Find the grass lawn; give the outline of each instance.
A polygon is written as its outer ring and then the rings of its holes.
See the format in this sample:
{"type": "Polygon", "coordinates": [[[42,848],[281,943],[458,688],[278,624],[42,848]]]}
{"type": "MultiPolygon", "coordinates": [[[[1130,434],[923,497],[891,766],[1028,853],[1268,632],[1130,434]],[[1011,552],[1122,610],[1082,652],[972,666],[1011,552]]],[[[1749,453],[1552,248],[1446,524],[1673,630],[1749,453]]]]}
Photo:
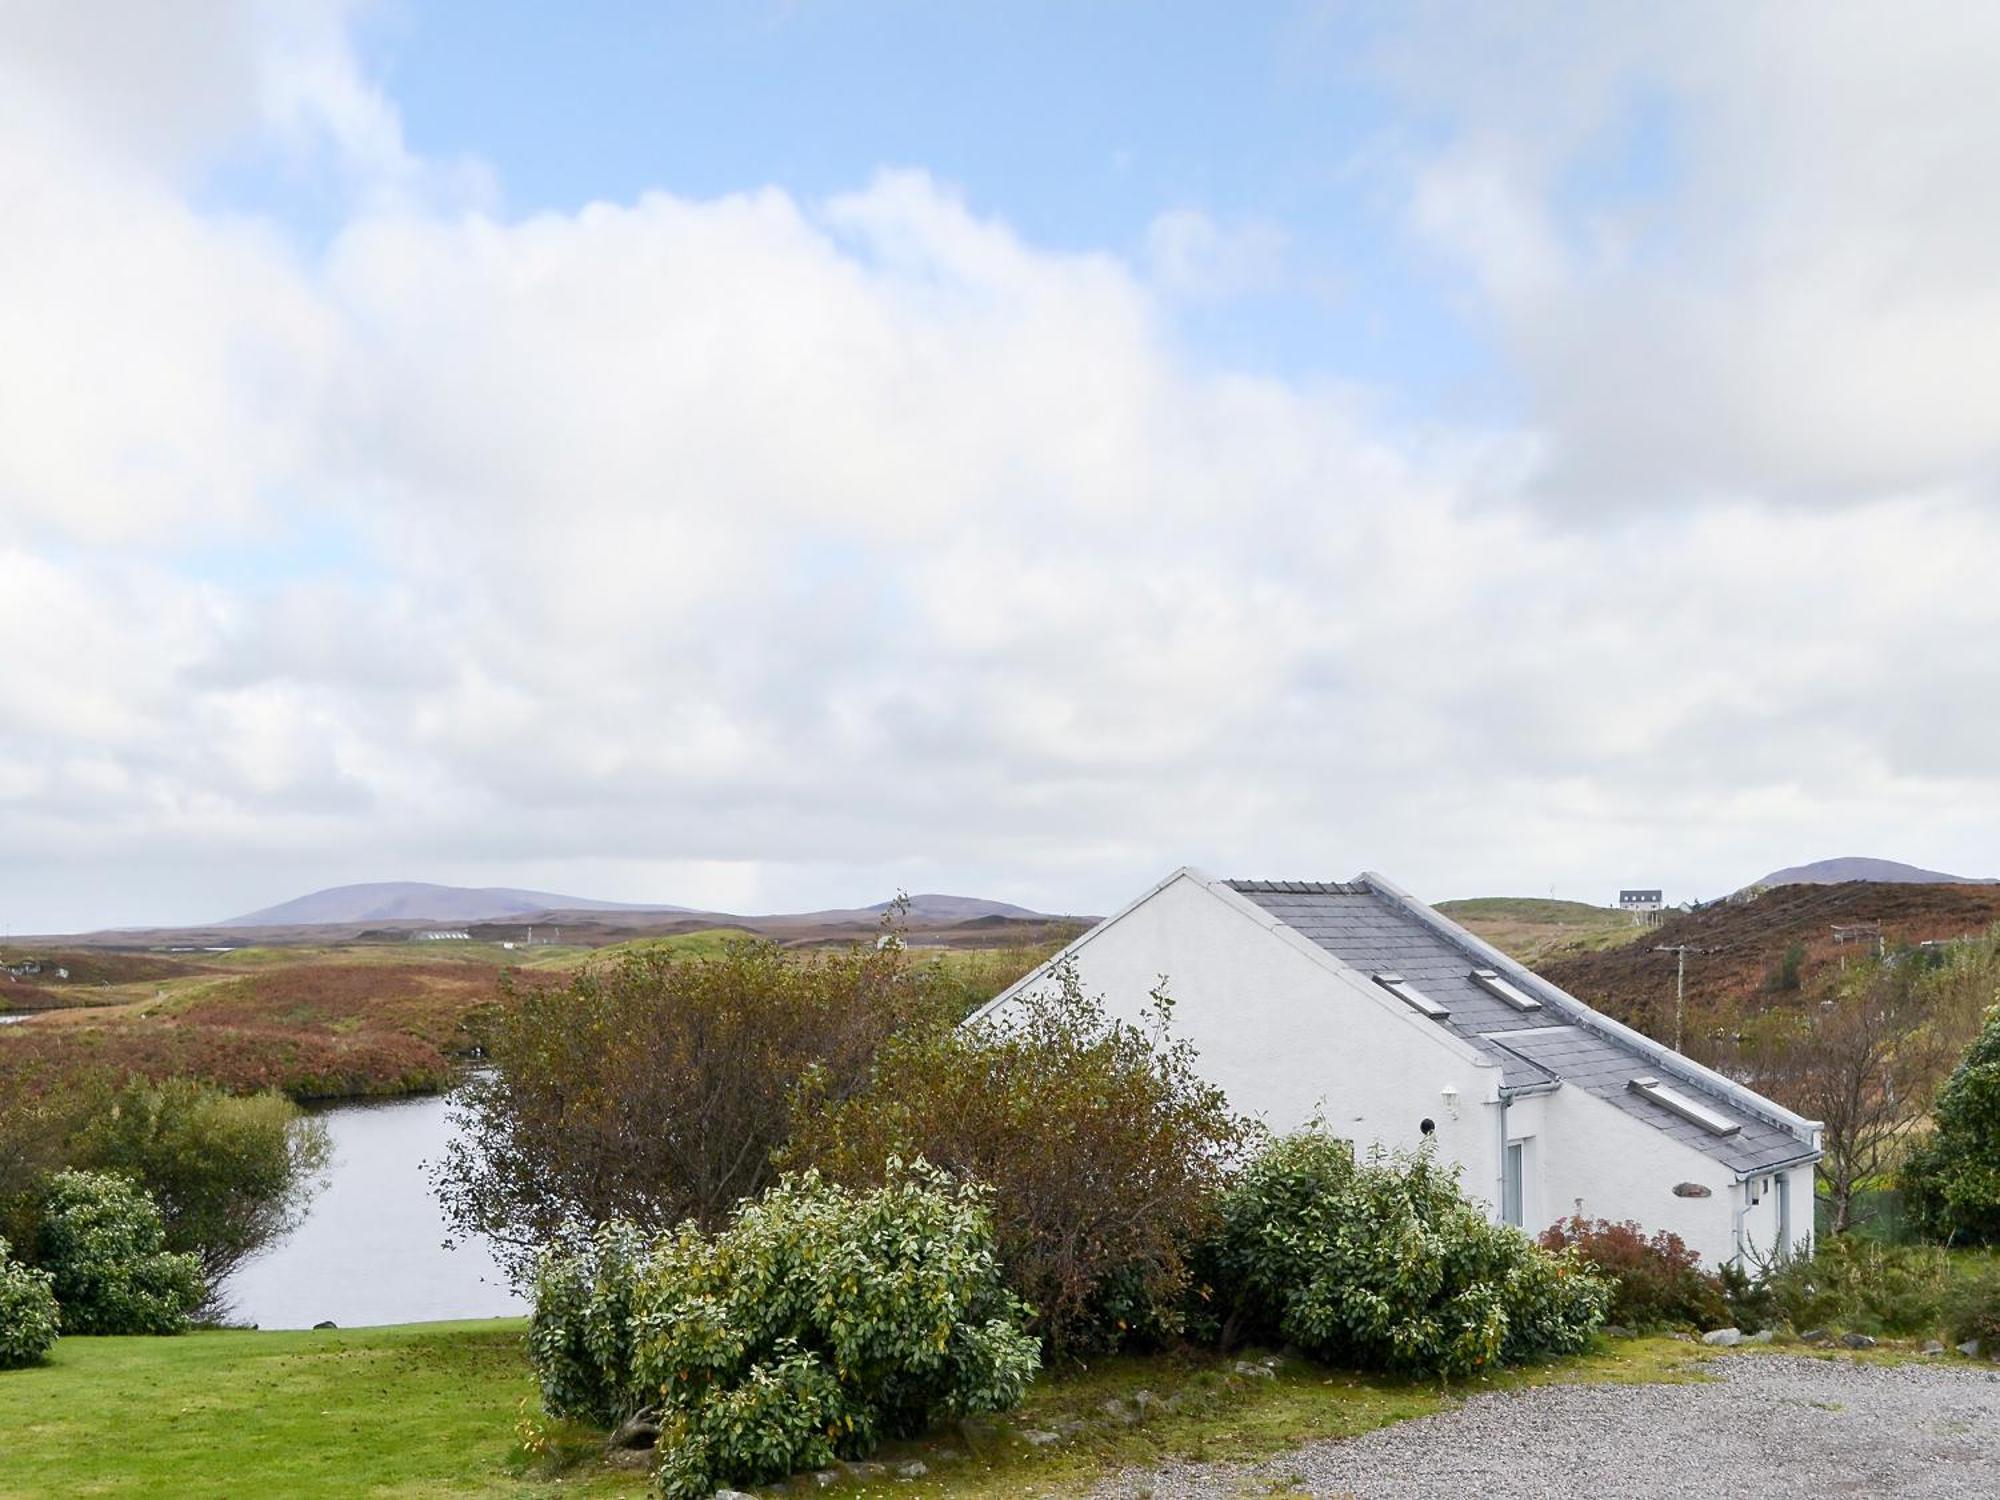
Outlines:
{"type": "MultiPolygon", "coordinates": [[[[556,1475],[525,1474],[514,1456],[521,1403],[533,1394],[518,1320],[306,1333],[208,1332],[171,1339],[65,1338],[45,1367],[0,1373],[0,1497],[85,1496],[643,1496],[645,1476],[589,1458],[556,1475]]],[[[1687,1379],[1702,1350],[1663,1338],[1614,1344],[1584,1358],[1453,1387],[1369,1378],[1288,1362],[1272,1378],[1235,1377],[1230,1359],[1124,1358],[1036,1383],[1022,1411],[879,1455],[890,1462],[924,1459],[933,1472],[921,1481],[879,1479],[843,1493],[992,1500],[1002,1496],[1075,1494],[1112,1468],[1170,1458],[1248,1458],[1277,1452],[1305,1438],[1348,1435],[1437,1410],[1463,1393],[1546,1381],[1687,1379]],[[1176,1401],[1138,1416],[1141,1390],[1176,1401]],[[1061,1433],[1061,1442],[1036,1447],[1026,1432],[1061,1433]],[[1136,1420],[1106,1414],[1110,1401],[1136,1420]]]]}
{"type": "MultiPolygon", "coordinates": [[[[522,1346],[521,1320],[322,1332],[200,1332],[176,1338],[65,1338],[45,1366],[0,1374],[0,1496],[340,1497],[541,1495],[555,1486],[523,1481],[509,1465],[520,1401],[534,1392],[522,1346]]],[[[563,1494],[642,1495],[643,1477],[598,1469],[561,1485],[563,1494]]]]}

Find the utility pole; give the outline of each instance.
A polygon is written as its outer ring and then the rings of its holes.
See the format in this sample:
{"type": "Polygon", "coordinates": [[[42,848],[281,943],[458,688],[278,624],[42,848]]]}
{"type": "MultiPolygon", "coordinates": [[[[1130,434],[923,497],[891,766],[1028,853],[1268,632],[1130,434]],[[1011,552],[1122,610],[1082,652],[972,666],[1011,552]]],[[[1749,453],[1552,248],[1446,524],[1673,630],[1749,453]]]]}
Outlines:
{"type": "Polygon", "coordinates": [[[1703,951],[1684,943],[1677,945],[1666,945],[1656,946],[1653,951],[1663,953],[1673,952],[1677,957],[1676,991],[1673,1024],[1673,1047],[1676,1052],[1682,1051],[1685,986],[1685,960],[1689,951],[1703,951]]]}

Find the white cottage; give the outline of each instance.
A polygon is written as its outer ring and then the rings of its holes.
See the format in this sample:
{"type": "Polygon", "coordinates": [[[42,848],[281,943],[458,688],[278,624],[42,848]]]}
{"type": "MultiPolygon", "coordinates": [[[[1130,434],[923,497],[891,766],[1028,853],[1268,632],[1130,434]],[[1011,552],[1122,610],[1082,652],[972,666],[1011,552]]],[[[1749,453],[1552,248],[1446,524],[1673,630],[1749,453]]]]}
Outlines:
{"type": "Polygon", "coordinates": [[[1412,1148],[1429,1136],[1496,1216],[1534,1232],[1574,1212],[1676,1232],[1709,1263],[1762,1262],[1811,1246],[1819,1126],[1591,1009],[1372,872],[1348,882],[1222,881],[1181,868],[979,1011],[1002,1022],[1014,998],[1047,982],[1053,964],[1072,959],[1085,986],[1115,1014],[1135,1020],[1163,975],[1174,1002],[1174,1029],[1198,1050],[1200,1071],[1226,1092],[1234,1108],[1284,1132],[1316,1118],[1360,1147],[1412,1148]]]}

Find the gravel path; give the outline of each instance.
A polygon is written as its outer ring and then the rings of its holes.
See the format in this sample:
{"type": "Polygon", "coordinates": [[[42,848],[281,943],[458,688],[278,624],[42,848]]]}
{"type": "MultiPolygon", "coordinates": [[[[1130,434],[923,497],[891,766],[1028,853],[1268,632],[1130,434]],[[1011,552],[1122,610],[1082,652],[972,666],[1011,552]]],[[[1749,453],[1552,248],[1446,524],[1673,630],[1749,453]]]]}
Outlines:
{"type": "Polygon", "coordinates": [[[1362,1500],[1426,1500],[1451,1495],[1487,1500],[1653,1500],[1697,1500],[1701,1497],[1820,1500],[1835,1496],[2000,1497],[2000,1373],[1959,1362],[1871,1366],[1851,1361],[1762,1355],[1716,1361],[1717,1382],[1651,1386],[1561,1385],[1479,1397],[1447,1413],[1393,1425],[1351,1441],[1317,1441],[1257,1465],[1174,1464],[1151,1472],[1129,1471],[1096,1492],[1101,1496],[1188,1500],[1290,1492],[1362,1500]]]}

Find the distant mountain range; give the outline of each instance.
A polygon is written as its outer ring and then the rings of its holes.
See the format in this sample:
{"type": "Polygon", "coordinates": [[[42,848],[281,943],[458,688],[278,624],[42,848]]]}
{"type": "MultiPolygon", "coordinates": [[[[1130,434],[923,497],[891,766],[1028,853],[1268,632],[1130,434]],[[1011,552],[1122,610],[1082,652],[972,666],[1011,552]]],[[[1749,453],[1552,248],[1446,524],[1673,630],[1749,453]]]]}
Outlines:
{"type": "MultiPolygon", "coordinates": [[[[221,927],[348,926],[378,922],[474,923],[520,919],[549,913],[636,912],[724,916],[678,905],[618,903],[547,892],[507,888],[468,888],[416,882],[378,882],[329,888],[223,921],[221,927]]],[[[927,893],[908,898],[908,916],[917,921],[943,923],[993,918],[1037,919],[1045,915],[1014,904],[980,898],[927,893]]],[[[869,906],[795,914],[790,921],[830,925],[878,918],[893,903],[884,900],[869,906]]]]}
{"type": "Polygon", "coordinates": [[[1767,875],[1754,884],[1770,887],[1797,884],[1829,884],[1856,881],[1888,883],[1959,884],[1996,884],[1995,880],[1954,875],[1889,860],[1865,857],[1838,857],[1786,868],[1767,875]]]}
{"type": "Polygon", "coordinates": [[[229,927],[314,925],[345,925],[381,921],[479,922],[529,916],[548,911],[688,911],[685,907],[607,902],[553,893],[509,888],[468,888],[416,882],[377,882],[333,887],[227,920],[218,925],[229,927]]]}

